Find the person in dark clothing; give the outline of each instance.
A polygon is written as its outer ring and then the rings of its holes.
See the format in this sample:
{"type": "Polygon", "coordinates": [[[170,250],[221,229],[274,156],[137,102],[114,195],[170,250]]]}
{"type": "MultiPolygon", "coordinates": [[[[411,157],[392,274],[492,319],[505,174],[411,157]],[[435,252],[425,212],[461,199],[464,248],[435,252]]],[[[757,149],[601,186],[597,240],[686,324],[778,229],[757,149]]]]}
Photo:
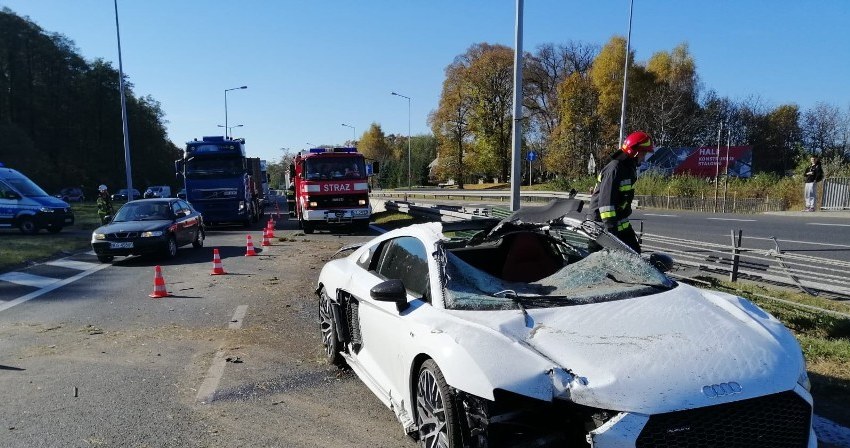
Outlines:
{"type": "Polygon", "coordinates": [[[811,212],[815,211],[817,190],[817,182],[822,181],[824,176],[819,157],[817,156],[812,156],[810,160],[811,164],[805,171],[805,183],[804,187],[805,211],[811,212]]]}
{"type": "Polygon", "coordinates": [[[114,215],[113,205],[106,185],[101,184],[98,188],[98,196],[96,200],[97,213],[99,218],[100,218],[101,224],[107,224],[106,216],[114,215]]]}
{"type": "Polygon", "coordinates": [[[620,149],[611,155],[611,160],[602,170],[597,178],[597,182],[592,192],[590,207],[595,220],[604,224],[607,230],[616,236],[637,253],[641,252],[637,237],[629,221],[629,217],[632,212],[631,205],[634,195],[634,187],[637,177],[637,168],[646,156],[654,150],[651,138],[648,134],[642,131],[638,131],[629,135],[624,141],[620,149]]]}

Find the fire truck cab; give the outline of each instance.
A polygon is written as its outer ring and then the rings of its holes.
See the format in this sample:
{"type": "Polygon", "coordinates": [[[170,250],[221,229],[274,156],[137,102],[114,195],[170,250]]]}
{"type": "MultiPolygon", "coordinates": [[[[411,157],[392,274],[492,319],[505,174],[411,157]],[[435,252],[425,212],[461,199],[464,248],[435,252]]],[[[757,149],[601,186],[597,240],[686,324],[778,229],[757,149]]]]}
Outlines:
{"type": "Polygon", "coordinates": [[[369,201],[369,190],[365,157],[354,148],[314,148],[297,154],[290,168],[290,175],[294,192],[294,203],[290,203],[290,215],[298,219],[300,228],[306,233],[312,233],[318,227],[346,226],[358,231],[367,231],[372,210],[369,201]]]}

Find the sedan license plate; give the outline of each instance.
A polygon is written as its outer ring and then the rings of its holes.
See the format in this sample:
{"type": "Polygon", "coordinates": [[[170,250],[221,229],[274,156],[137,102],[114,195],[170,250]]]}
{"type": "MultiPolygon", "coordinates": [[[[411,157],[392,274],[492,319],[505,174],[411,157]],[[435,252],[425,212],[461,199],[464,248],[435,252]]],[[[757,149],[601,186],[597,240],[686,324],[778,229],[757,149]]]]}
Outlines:
{"type": "Polygon", "coordinates": [[[113,249],[124,249],[133,248],[133,242],[111,242],[110,244],[110,248],[113,249]]]}
{"type": "Polygon", "coordinates": [[[363,209],[359,210],[353,210],[352,213],[353,216],[365,216],[369,214],[369,211],[366,209],[363,209]]]}

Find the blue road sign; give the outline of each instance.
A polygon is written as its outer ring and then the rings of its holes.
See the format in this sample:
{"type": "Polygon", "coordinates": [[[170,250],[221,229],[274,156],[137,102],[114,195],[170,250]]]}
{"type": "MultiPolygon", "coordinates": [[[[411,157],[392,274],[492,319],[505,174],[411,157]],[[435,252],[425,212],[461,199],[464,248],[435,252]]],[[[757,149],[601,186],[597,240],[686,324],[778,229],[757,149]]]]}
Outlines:
{"type": "Polygon", "coordinates": [[[527,155],[527,160],[530,161],[535,161],[537,157],[537,156],[536,152],[532,151],[529,151],[527,155]]]}

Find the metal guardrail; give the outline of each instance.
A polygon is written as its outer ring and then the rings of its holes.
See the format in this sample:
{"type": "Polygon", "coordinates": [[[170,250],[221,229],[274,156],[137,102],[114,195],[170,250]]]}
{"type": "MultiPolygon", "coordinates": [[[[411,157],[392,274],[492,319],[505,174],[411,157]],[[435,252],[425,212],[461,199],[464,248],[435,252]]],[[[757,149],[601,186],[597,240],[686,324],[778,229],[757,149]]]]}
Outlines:
{"type": "Polygon", "coordinates": [[[823,181],[823,199],[821,205],[821,210],[850,210],[850,178],[830,178],[823,181]]]}
{"type": "MultiPolygon", "coordinates": [[[[849,262],[783,251],[775,239],[775,248],[767,250],[741,247],[741,231],[736,235],[733,229],[729,245],[696,241],[646,233],[642,234],[642,248],[648,252],[663,252],[672,256],[677,264],[717,274],[728,275],[732,282],[742,279],[798,288],[812,295],[824,293],[842,297],[850,297],[849,262]]],[[[489,217],[502,218],[509,215],[509,211],[500,207],[468,207],[457,205],[418,204],[410,202],[386,201],[385,209],[446,222],[489,217]]]]}

